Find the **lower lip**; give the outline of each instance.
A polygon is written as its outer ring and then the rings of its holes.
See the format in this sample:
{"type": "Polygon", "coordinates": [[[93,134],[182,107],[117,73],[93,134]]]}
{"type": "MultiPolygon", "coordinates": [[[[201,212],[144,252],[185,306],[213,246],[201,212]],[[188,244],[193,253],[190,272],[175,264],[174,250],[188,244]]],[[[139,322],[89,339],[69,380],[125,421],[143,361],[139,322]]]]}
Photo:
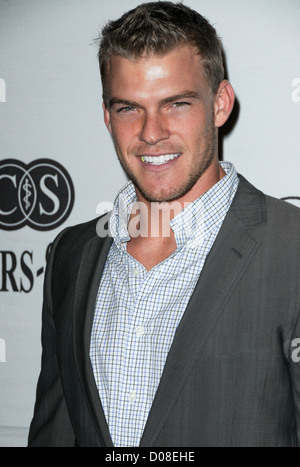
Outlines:
{"type": "Polygon", "coordinates": [[[162,164],[157,165],[149,163],[146,163],[142,161],[140,155],[139,158],[140,162],[146,170],[155,171],[163,170],[163,169],[167,168],[176,162],[180,158],[182,154],[178,155],[180,156],[175,157],[162,164]]]}

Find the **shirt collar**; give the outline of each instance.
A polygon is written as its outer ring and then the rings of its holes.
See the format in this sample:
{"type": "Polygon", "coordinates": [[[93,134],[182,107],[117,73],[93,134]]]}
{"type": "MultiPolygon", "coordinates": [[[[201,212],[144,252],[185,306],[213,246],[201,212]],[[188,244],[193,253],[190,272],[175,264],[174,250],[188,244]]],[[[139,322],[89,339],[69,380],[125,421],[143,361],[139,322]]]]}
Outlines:
{"type": "Polygon", "coordinates": [[[111,235],[118,246],[130,240],[130,237],[128,231],[128,224],[133,205],[137,200],[135,188],[132,182],[130,180],[119,192],[115,200],[111,216],[109,220],[109,228],[111,235]]]}
{"type": "Polygon", "coordinates": [[[205,237],[213,230],[220,228],[236,191],[238,184],[238,177],[234,167],[230,162],[219,162],[225,172],[225,176],[217,183],[201,196],[193,202],[189,204],[176,216],[171,220],[170,225],[174,232],[178,248],[185,245],[189,248],[194,248],[200,245],[205,237]]]}
{"type": "MultiPolygon", "coordinates": [[[[238,184],[238,177],[234,167],[230,162],[219,162],[226,175],[217,183],[205,193],[194,201],[186,206],[183,210],[170,221],[170,226],[174,232],[178,250],[185,245],[188,247],[193,248],[201,244],[204,237],[214,229],[220,227],[228,210],[237,188],[238,184]]],[[[130,239],[128,231],[128,222],[134,205],[137,201],[136,192],[133,184],[130,180],[119,192],[115,200],[109,223],[110,232],[117,246],[126,249],[126,244],[130,239]]]]}

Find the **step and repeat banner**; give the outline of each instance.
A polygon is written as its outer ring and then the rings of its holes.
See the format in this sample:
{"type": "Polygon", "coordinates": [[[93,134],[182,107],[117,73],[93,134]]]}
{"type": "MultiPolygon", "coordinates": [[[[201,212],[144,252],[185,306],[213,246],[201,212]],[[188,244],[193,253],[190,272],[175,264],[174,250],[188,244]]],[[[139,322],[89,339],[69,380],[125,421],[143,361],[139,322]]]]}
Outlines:
{"type": "MultiPolygon", "coordinates": [[[[28,431],[34,407],[36,384],[40,368],[41,352],[40,338],[43,278],[49,249],[54,238],[65,227],[97,217],[97,206],[112,202],[126,179],[117,161],[111,140],[103,122],[101,103],[102,92],[97,60],[97,48],[94,40],[107,20],[113,19],[142,2],[115,0],[0,0],[0,224],[1,228],[0,257],[0,446],[26,446],[28,431]]],[[[184,3],[199,11],[213,23],[223,41],[228,76],[236,92],[237,99],[231,121],[223,130],[220,149],[222,158],[233,162],[237,170],[259,188],[269,194],[300,206],[300,27],[300,0],[186,0],[184,3]]]]}

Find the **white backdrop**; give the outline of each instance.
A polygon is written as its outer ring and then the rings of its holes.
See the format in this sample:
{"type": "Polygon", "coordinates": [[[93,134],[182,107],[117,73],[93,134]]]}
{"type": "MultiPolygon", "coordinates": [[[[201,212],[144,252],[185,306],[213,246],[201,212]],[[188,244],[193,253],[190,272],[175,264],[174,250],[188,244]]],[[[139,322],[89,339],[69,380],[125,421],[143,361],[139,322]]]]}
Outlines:
{"type": "MultiPolygon", "coordinates": [[[[0,256],[0,446],[25,446],[35,398],[35,392],[41,357],[40,339],[43,274],[47,247],[63,227],[95,218],[98,203],[112,200],[126,179],[117,161],[110,138],[103,123],[101,104],[101,86],[96,56],[97,50],[93,42],[103,24],[141,2],[134,0],[0,0],[0,157],[2,161],[0,176],[0,211],[2,221],[19,215],[19,225],[2,223],[0,256]],[[63,195],[69,197],[71,190],[64,181],[64,170],[70,176],[76,198],[69,200],[69,212],[64,215],[63,195]],[[38,226],[36,220],[38,211],[44,210],[45,224],[38,226]],[[60,212],[61,224],[54,224],[60,212]]],[[[223,140],[223,159],[232,161],[238,171],[266,193],[279,197],[300,197],[299,175],[300,167],[299,147],[300,137],[300,0],[188,0],[184,3],[199,11],[214,24],[223,41],[229,77],[238,97],[235,113],[236,124],[223,140]]],[[[300,204],[295,198],[292,202],[300,204]]]]}

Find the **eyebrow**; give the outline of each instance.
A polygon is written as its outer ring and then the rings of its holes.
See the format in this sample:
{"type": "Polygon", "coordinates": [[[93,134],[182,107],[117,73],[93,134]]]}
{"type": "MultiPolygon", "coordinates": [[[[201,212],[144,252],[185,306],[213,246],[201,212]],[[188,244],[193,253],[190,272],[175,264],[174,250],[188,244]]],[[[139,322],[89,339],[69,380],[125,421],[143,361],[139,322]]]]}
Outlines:
{"type": "Polygon", "coordinates": [[[163,104],[169,103],[177,101],[180,101],[184,99],[191,98],[199,98],[199,94],[197,92],[191,91],[185,91],[185,92],[172,96],[166,98],[161,100],[160,103],[163,104]]]}
{"type": "MultiPolygon", "coordinates": [[[[199,98],[199,94],[197,92],[191,91],[184,91],[183,93],[177,94],[173,96],[170,96],[159,101],[160,105],[162,105],[178,101],[189,98],[199,98]]],[[[123,99],[115,98],[111,98],[109,102],[109,107],[118,104],[135,107],[139,107],[141,106],[137,102],[123,99]]]]}
{"type": "Polygon", "coordinates": [[[114,105],[119,104],[127,106],[131,106],[135,107],[139,106],[139,104],[133,101],[126,100],[117,98],[111,98],[109,102],[109,108],[113,106],[114,105]]]}

